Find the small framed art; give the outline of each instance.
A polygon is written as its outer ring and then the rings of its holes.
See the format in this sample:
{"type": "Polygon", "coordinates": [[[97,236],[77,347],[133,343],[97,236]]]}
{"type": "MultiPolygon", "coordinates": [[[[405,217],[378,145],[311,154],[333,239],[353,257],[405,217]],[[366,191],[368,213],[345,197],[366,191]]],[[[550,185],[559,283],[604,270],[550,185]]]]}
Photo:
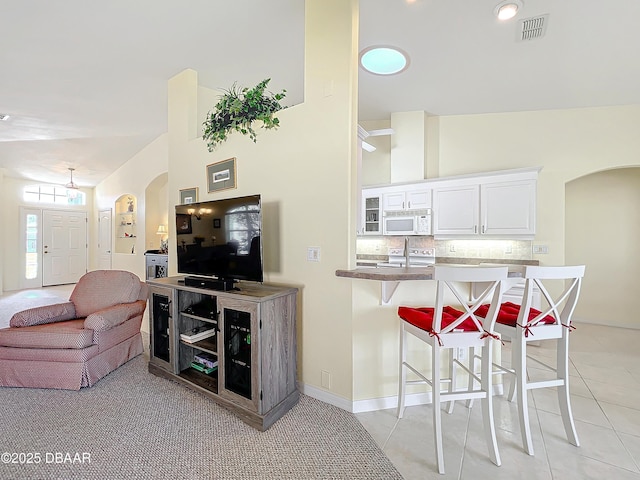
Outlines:
{"type": "Polygon", "coordinates": [[[192,187],[194,188],[182,189],[180,191],[180,204],[189,204],[198,202],[198,187],[192,187]]]}
{"type": "Polygon", "coordinates": [[[206,166],[208,191],[209,193],[227,189],[236,188],[236,168],[235,157],[206,166]]]}

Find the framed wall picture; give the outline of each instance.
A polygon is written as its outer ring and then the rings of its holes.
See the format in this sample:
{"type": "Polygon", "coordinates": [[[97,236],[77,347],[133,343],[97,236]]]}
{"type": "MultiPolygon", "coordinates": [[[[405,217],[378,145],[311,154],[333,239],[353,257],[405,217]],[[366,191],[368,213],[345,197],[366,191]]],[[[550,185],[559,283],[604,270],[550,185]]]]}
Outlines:
{"type": "Polygon", "coordinates": [[[198,202],[198,187],[192,187],[194,188],[182,189],[180,191],[180,204],[189,204],[198,202]]]}
{"type": "Polygon", "coordinates": [[[221,228],[221,219],[217,218],[215,219],[213,219],[213,227],[216,228],[221,228]]]}
{"type": "Polygon", "coordinates": [[[176,235],[187,234],[191,234],[192,230],[191,215],[187,214],[181,214],[177,213],[176,216],[176,235]]]}
{"type": "Polygon", "coordinates": [[[236,188],[236,168],[235,157],[206,166],[208,191],[209,193],[227,189],[236,188]]]}

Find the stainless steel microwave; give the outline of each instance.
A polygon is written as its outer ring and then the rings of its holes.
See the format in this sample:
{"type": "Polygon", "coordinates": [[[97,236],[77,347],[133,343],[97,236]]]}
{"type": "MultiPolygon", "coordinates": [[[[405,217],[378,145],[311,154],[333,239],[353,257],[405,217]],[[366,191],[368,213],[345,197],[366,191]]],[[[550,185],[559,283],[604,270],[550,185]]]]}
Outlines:
{"type": "Polygon", "coordinates": [[[383,218],[383,235],[431,235],[432,227],[431,209],[426,209],[417,214],[411,214],[408,212],[400,212],[403,214],[393,215],[389,215],[385,214],[383,218]]]}

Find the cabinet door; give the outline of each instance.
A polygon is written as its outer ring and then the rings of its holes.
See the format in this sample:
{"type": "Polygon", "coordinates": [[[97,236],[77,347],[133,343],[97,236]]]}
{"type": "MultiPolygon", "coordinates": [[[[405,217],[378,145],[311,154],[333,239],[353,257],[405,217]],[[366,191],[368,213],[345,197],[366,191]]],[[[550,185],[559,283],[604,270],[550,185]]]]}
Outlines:
{"type": "Polygon", "coordinates": [[[388,193],[383,193],[383,208],[385,211],[394,210],[406,210],[405,196],[405,192],[392,192],[388,193]]]}
{"type": "Polygon", "coordinates": [[[234,298],[218,297],[219,319],[222,319],[221,328],[221,341],[222,355],[218,356],[219,364],[218,391],[219,395],[256,412],[261,413],[260,370],[259,354],[260,348],[259,321],[259,306],[255,303],[234,298]]]}
{"type": "Polygon", "coordinates": [[[431,199],[431,190],[425,190],[420,190],[410,191],[406,192],[406,197],[407,209],[411,210],[415,210],[431,208],[432,204],[431,199]]]}
{"type": "Polygon", "coordinates": [[[536,180],[524,180],[495,183],[489,183],[481,185],[481,233],[485,235],[535,235],[536,199],[536,180]]]}
{"type": "Polygon", "coordinates": [[[479,208],[480,195],[479,190],[479,185],[473,185],[438,187],[433,189],[433,235],[452,235],[461,236],[478,234],[479,208]]]}
{"type": "Polygon", "coordinates": [[[362,234],[367,235],[378,235],[382,234],[382,224],[381,220],[382,208],[382,197],[380,193],[368,192],[363,192],[363,216],[362,214],[363,221],[362,234]]]}
{"type": "Polygon", "coordinates": [[[174,290],[171,288],[166,288],[154,286],[149,286],[149,293],[150,353],[150,362],[174,373],[173,357],[175,352],[173,322],[175,317],[174,306],[174,290]]]}

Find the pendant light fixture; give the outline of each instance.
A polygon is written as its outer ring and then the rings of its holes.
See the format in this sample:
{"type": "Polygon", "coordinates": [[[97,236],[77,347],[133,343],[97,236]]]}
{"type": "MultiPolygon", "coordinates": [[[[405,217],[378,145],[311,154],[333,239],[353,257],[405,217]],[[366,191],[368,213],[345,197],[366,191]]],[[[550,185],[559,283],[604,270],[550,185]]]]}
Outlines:
{"type": "Polygon", "coordinates": [[[68,182],[65,186],[65,188],[69,189],[78,190],[79,188],[79,186],[73,182],[73,171],[76,169],[69,167],[68,170],[70,170],[70,182],[68,182]]]}

